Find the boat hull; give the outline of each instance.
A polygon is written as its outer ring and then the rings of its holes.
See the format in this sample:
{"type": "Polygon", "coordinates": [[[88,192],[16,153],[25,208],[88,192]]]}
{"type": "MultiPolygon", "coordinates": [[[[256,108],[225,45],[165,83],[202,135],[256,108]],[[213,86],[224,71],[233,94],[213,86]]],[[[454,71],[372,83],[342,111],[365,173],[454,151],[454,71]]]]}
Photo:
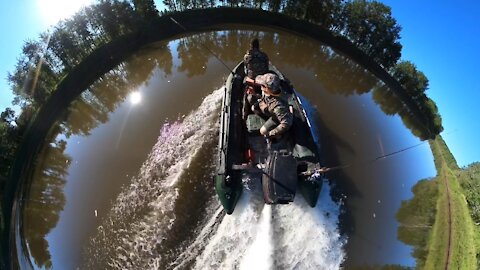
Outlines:
{"type": "Polygon", "coordinates": [[[224,175],[215,175],[215,188],[218,198],[220,201],[227,214],[232,214],[239,199],[242,193],[242,187],[241,183],[237,181],[229,183],[226,179],[224,175]]]}
{"type": "Polygon", "coordinates": [[[217,170],[214,181],[217,195],[227,214],[232,214],[243,191],[243,180],[258,181],[263,189],[265,202],[269,204],[283,204],[293,202],[297,188],[311,207],[316,206],[322,185],[322,178],[318,173],[314,173],[320,166],[319,145],[314,141],[309,119],[298,95],[289,82],[273,65],[269,68],[280,77],[282,84],[282,98],[286,101],[294,115],[293,125],[280,142],[273,143],[267,140],[258,133],[258,121],[252,121],[259,118],[252,112],[247,104],[243,81],[245,75],[243,63],[239,63],[227,80],[221,109],[217,170]]]}

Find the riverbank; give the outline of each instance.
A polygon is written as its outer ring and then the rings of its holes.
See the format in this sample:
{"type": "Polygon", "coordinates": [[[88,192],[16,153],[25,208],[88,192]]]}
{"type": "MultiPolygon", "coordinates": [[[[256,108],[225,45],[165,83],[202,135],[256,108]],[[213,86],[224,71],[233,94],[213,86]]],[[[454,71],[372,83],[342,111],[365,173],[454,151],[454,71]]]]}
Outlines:
{"type": "Polygon", "coordinates": [[[434,157],[437,170],[438,192],[435,221],[428,240],[428,254],[425,263],[425,269],[477,269],[478,242],[478,229],[475,225],[467,205],[466,197],[457,176],[459,169],[454,158],[440,135],[437,138],[429,141],[434,157]]]}
{"type": "Polygon", "coordinates": [[[473,220],[474,224],[476,248],[477,265],[476,269],[480,269],[480,162],[476,162],[457,172],[457,176],[459,180],[468,204],[471,216],[473,220]]]}

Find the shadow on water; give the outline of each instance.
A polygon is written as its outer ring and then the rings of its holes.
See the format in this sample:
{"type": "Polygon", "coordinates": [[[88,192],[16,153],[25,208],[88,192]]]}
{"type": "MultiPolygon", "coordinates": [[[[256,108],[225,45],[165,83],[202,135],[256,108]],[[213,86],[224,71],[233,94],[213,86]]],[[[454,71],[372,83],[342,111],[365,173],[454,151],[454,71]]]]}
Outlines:
{"type": "MultiPolygon", "coordinates": [[[[403,123],[415,136],[424,139],[423,127],[405,103],[367,71],[343,56],[326,47],[308,39],[260,29],[259,31],[241,30],[202,33],[180,39],[169,44],[159,43],[151,44],[100,78],[73,103],[52,132],[51,143],[45,146],[30,185],[26,190],[26,197],[29,201],[24,208],[24,236],[35,264],[39,267],[52,265],[51,250],[47,236],[57,225],[66,202],[63,189],[69,175],[71,160],[65,149],[73,144],[73,136],[88,139],[96,128],[113,122],[112,115],[126,103],[129,94],[141,88],[155,89],[151,92],[168,111],[161,119],[173,118],[188,114],[200,104],[199,100],[211,92],[212,77],[220,81],[218,74],[229,73],[204,49],[205,45],[230,66],[236,64],[242,57],[251,39],[257,37],[261,39],[261,48],[269,54],[271,61],[291,79],[297,89],[311,101],[314,110],[318,109],[314,121],[319,128],[323,164],[329,168],[364,159],[365,154],[343,131],[356,120],[352,118],[344,122],[338,120],[352,112],[353,102],[340,113],[333,109],[345,99],[354,98],[371,97],[385,115],[399,115],[403,123]],[[156,83],[177,79],[176,87],[156,88],[156,83]],[[180,103],[165,105],[171,100],[180,100],[180,103]],[[198,80],[202,87],[192,85],[194,80],[198,80]],[[49,208],[43,208],[43,203],[48,201],[49,208]],[[187,82],[187,86],[179,85],[187,82]]],[[[138,258],[128,258],[125,250],[116,250],[129,235],[142,234],[152,242],[144,256],[159,257],[158,261],[150,260],[152,264],[142,263],[145,267],[153,267],[160,261],[172,262],[176,257],[185,252],[216,207],[206,207],[215,202],[210,179],[212,159],[216,143],[216,136],[210,135],[191,162],[189,167],[182,172],[182,181],[168,194],[182,194],[174,198],[174,203],[162,219],[169,226],[160,228],[144,227],[140,222],[133,227],[134,223],[151,214],[155,201],[143,202],[132,208],[126,207],[123,216],[104,220],[100,225],[104,227],[96,232],[97,242],[92,245],[99,248],[93,254],[86,252],[93,259],[98,259],[96,265],[115,267],[108,263],[105,254],[123,254],[119,260],[125,260],[132,265],[138,258]],[[121,237],[103,242],[99,240],[108,226],[114,226],[121,237]],[[159,240],[151,237],[153,231],[164,237],[159,240]],[[107,225],[107,221],[118,222],[114,225],[107,225]]],[[[356,177],[355,168],[347,170],[338,170],[327,174],[332,186],[331,193],[334,200],[343,204],[339,213],[342,234],[356,236],[369,245],[372,253],[381,248],[377,238],[373,239],[357,228],[358,212],[364,211],[352,203],[351,199],[362,201],[371,199],[356,177]]],[[[155,142],[151,138],[141,145],[141,154],[127,161],[138,172],[155,142]]],[[[155,135],[161,125],[160,121],[152,116],[144,120],[155,135]]],[[[122,190],[118,183],[112,185],[110,203],[122,190]]],[[[120,173],[113,172],[111,178],[99,179],[115,183],[120,181],[120,173]]],[[[69,266],[76,266],[83,260],[78,253],[69,266]]],[[[190,258],[182,267],[192,267],[194,259],[190,258]]],[[[165,175],[151,175],[148,181],[166,176],[165,175]]],[[[133,250],[141,250],[147,248],[140,243],[133,250]]],[[[75,246],[75,250],[85,248],[83,242],[75,246]]],[[[117,164],[113,171],[121,170],[124,164],[117,164]]],[[[81,232],[83,236],[90,237],[92,232],[81,232]]],[[[123,155],[130,155],[130,149],[124,149],[123,155]]],[[[141,185],[133,192],[142,193],[141,185]]],[[[111,208],[109,204],[101,206],[105,209],[111,208]]],[[[107,157],[108,160],[114,161],[115,156],[107,157]]],[[[123,185],[131,185],[130,178],[123,185]]],[[[154,196],[163,196],[158,190],[154,196]]],[[[347,253],[356,251],[347,247],[347,253]]],[[[373,132],[367,136],[374,136],[373,132]]]]}

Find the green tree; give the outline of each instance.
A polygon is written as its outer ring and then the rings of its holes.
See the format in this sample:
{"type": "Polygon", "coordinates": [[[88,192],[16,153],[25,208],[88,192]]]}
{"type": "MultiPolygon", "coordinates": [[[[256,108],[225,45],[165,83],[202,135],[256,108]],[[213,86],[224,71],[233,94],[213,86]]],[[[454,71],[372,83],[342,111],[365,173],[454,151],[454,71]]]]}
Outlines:
{"type": "Polygon", "coordinates": [[[158,11],[153,0],[132,0],[133,4],[138,15],[144,19],[149,19],[154,18],[158,16],[158,11]]]}
{"type": "Polygon", "coordinates": [[[178,11],[178,8],[175,0],[163,0],[163,4],[167,7],[168,10],[173,11],[178,11]]]}
{"type": "Polygon", "coordinates": [[[49,46],[50,51],[60,60],[62,66],[64,71],[68,72],[74,68],[83,58],[88,52],[83,50],[77,43],[77,37],[75,36],[75,32],[68,28],[67,23],[63,23],[57,26],[53,34],[52,34],[49,46]]]}
{"type": "Polygon", "coordinates": [[[419,102],[422,112],[427,116],[430,127],[432,132],[437,135],[441,133],[443,130],[442,119],[440,114],[439,113],[438,108],[436,104],[433,100],[429,98],[425,95],[423,95],[419,102]]]}
{"type": "Polygon", "coordinates": [[[14,123],[16,119],[14,111],[10,108],[6,108],[6,110],[0,114],[0,181],[0,185],[4,186],[4,182],[7,177],[13,162],[16,150],[20,141],[16,128],[14,123]]]}
{"type": "MultiPolygon", "coordinates": [[[[279,12],[282,8],[284,1],[282,0],[267,0],[266,3],[269,11],[274,12],[279,12]]],[[[263,2],[262,0],[260,4],[263,5],[264,0],[263,2]]]]}
{"type": "Polygon", "coordinates": [[[438,134],[443,131],[442,120],[437,107],[434,101],[427,97],[425,92],[428,88],[429,83],[427,78],[424,73],[418,70],[414,64],[408,61],[401,61],[392,68],[390,72],[395,79],[401,84],[407,93],[412,99],[427,119],[429,128],[433,134],[438,134]]]}
{"type": "Polygon", "coordinates": [[[460,183],[464,191],[465,196],[470,209],[470,213],[475,223],[480,224],[480,162],[475,162],[457,172],[458,178],[460,179],[460,183]]]}
{"type": "Polygon", "coordinates": [[[390,68],[397,62],[401,55],[401,51],[402,47],[399,41],[401,28],[391,14],[391,8],[379,2],[362,0],[354,0],[345,4],[341,18],[339,23],[342,25],[340,33],[344,35],[365,53],[386,69],[390,68]]]}
{"type": "Polygon", "coordinates": [[[394,115],[400,112],[404,109],[405,104],[396,96],[394,92],[389,89],[387,85],[379,85],[374,88],[372,95],[376,103],[380,105],[380,107],[385,114],[390,115],[394,115]]]}
{"type": "Polygon", "coordinates": [[[139,24],[139,19],[130,3],[124,1],[104,0],[95,5],[88,7],[81,13],[77,14],[79,16],[84,16],[82,13],[84,12],[88,18],[92,27],[102,40],[107,42],[120,36],[131,32],[137,28],[139,24]]]}
{"type": "Polygon", "coordinates": [[[59,79],[55,70],[51,64],[51,59],[45,48],[46,39],[39,41],[27,41],[23,47],[22,54],[18,61],[14,72],[8,74],[7,78],[13,92],[16,97],[14,100],[14,104],[24,108],[29,105],[33,105],[36,107],[44,103],[55,87],[59,79]]]}
{"type": "MultiPolygon", "coordinates": [[[[297,1],[289,0],[285,2],[284,12],[285,14],[320,25],[327,29],[336,28],[338,20],[340,16],[343,5],[344,0],[299,0],[297,1]]],[[[279,5],[278,0],[275,6],[276,7],[279,5]]]]}
{"type": "Polygon", "coordinates": [[[419,98],[428,88],[429,82],[427,78],[424,73],[418,70],[414,64],[409,61],[401,61],[392,68],[390,72],[395,79],[399,82],[411,97],[415,100],[419,98]]]}
{"type": "MultiPolygon", "coordinates": [[[[51,33],[42,33],[38,41],[26,41],[14,72],[8,74],[8,80],[15,96],[14,104],[19,105],[24,109],[30,106],[29,110],[34,114],[38,107],[43,104],[55,89],[60,79],[77,65],[97,47],[104,44],[121,35],[134,31],[138,26],[139,19],[131,5],[126,1],[101,1],[96,5],[83,9],[70,19],[60,22],[51,33]]],[[[152,12],[151,1],[139,1],[138,4],[145,13],[152,12]]]]}

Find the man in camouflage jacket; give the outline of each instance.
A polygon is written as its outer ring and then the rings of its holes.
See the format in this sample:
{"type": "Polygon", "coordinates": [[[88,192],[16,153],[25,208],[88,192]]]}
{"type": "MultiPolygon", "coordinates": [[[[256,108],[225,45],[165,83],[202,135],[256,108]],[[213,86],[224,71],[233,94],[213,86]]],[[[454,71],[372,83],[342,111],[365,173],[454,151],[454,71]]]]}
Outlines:
{"type": "Polygon", "coordinates": [[[257,114],[262,114],[268,118],[265,124],[261,127],[260,132],[264,136],[276,138],[280,138],[282,134],[288,131],[292,125],[293,121],[293,115],[288,108],[286,102],[280,96],[281,92],[280,81],[279,77],[275,74],[271,73],[257,76],[255,80],[248,78],[246,82],[260,85],[264,96],[250,108],[257,114]]]}
{"type": "Polygon", "coordinates": [[[245,72],[248,77],[254,80],[256,76],[264,74],[268,72],[269,68],[269,59],[266,53],[262,52],[259,48],[259,43],[258,39],[252,40],[250,49],[246,53],[244,57],[245,72]]]}

